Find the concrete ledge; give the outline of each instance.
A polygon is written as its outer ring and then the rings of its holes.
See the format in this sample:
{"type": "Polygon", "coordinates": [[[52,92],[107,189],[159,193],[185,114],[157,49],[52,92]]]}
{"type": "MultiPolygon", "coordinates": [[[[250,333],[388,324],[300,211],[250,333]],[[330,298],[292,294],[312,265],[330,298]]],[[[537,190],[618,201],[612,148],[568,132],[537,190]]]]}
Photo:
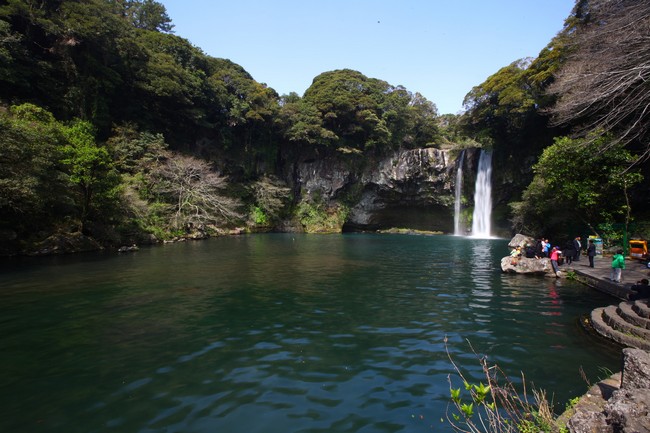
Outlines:
{"type": "Polygon", "coordinates": [[[621,284],[602,279],[601,277],[591,275],[583,270],[577,269],[572,270],[580,277],[580,281],[597,290],[615,297],[619,299],[626,300],[628,295],[631,291],[621,284]]]}

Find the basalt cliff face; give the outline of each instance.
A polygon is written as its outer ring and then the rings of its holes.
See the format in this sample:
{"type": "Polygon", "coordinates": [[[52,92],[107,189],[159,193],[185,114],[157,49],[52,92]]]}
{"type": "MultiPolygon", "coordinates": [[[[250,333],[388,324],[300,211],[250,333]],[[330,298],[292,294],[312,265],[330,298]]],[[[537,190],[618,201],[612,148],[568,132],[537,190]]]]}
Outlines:
{"type": "MultiPolygon", "coordinates": [[[[400,150],[379,160],[358,159],[353,155],[332,155],[320,158],[305,158],[293,164],[291,177],[295,193],[301,200],[321,203],[327,207],[345,206],[346,214],[342,230],[375,230],[397,227],[451,233],[454,228],[454,190],[457,167],[457,152],[430,148],[400,150]]],[[[470,197],[473,190],[478,154],[478,149],[470,149],[465,158],[465,167],[467,191],[466,196],[470,197]]]]}

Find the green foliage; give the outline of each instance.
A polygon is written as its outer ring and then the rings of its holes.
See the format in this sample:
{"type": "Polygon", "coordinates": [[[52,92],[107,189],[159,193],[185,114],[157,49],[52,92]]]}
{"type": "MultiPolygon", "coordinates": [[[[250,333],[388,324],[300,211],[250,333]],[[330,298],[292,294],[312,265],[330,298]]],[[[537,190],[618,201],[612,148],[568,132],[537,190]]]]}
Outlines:
{"type": "Polygon", "coordinates": [[[489,384],[468,382],[452,359],[447,348],[448,356],[469,396],[464,396],[460,388],[451,387],[452,378],[449,379],[452,412],[447,411],[447,419],[454,430],[463,433],[483,433],[487,432],[500,433],[552,433],[554,424],[552,412],[543,392],[533,391],[535,398],[535,404],[529,403],[526,394],[521,395],[515,388],[512,383],[496,365],[489,366],[484,358],[479,359],[484,374],[489,384]]]}
{"type": "Polygon", "coordinates": [[[461,393],[461,389],[459,388],[455,389],[450,389],[452,401],[457,404],[459,404],[461,403],[461,399],[460,397],[461,393]]]}
{"type": "Polygon", "coordinates": [[[68,188],[59,163],[61,156],[61,147],[64,141],[59,124],[49,112],[32,104],[25,104],[11,107],[9,111],[0,111],[0,228],[15,230],[22,236],[39,228],[44,229],[61,217],[69,202],[68,188]]]}
{"type": "Polygon", "coordinates": [[[302,101],[293,102],[285,111],[285,122],[288,123],[289,138],[344,148],[378,152],[401,147],[413,147],[431,145],[438,136],[436,107],[419,94],[412,94],[402,87],[394,87],[384,81],[367,77],[356,71],[345,69],[326,72],[317,76],[306,92],[302,101]]]}
{"type": "Polygon", "coordinates": [[[257,225],[266,226],[278,222],[285,214],[291,198],[291,190],[280,180],[272,176],[263,176],[251,185],[251,190],[255,204],[253,207],[252,216],[253,222],[257,225]]]}
{"type": "Polygon", "coordinates": [[[269,224],[269,219],[265,213],[260,207],[256,206],[254,206],[251,210],[251,218],[254,224],[261,226],[265,226],[269,224]]]}
{"type": "Polygon", "coordinates": [[[565,406],[565,411],[567,411],[573,409],[578,402],[580,401],[580,397],[574,397],[567,402],[565,406]]]}
{"type": "Polygon", "coordinates": [[[474,414],[474,403],[465,403],[460,406],[461,411],[466,418],[471,418],[474,414]]]}
{"type": "MultiPolygon", "coordinates": [[[[533,174],[529,168],[535,161],[544,148],[552,144],[554,136],[567,132],[557,128],[550,128],[546,110],[554,103],[554,98],[547,95],[546,90],[552,81],[553,74],[562,64],[566,56],[566,44],[564,35],[558,35],[540,53],[536,59],[520,59],[502,68],[468,93],[464,101],[465,112],[458,121],[458,126],[450,131],[457,137],[454,141],[464,146],[493,148],[494,154],[493,164],[501,169],[493,171],[493,184],[505,186],[494,191],[510,199],[518,196],[532,180],[533,174]]],[[[507,208],[500,211],[506,214],[507,208]]]]}
{"type": "Polygon", "coordinates": [[[602,136],[594,140],[573,139],[566,137],[556,138],[554,145],[545,149],[539,161],[534,167],[535,177],[524,193],[522,202],[514,204],[513,209],[516,225],[529,224],[528,231],[532,228],[532,232],[553,231],[570,219],[579,218],[595,232],[598,225],[604,222],[625,221],[630,212],[628,190],[643,179],[638,169],[630,168],[630,164],[637,158],[619,143],[611,142],[609,136],[602,136]],[[574,212],[557,212],[557,209],[572,209],[574,212]]]}
{"type": "MultiPolygon", "coordinates": [[[[254,80],[245,69],[229,60],[210,57],[183,38],[170,34],[173,26],[162,3],[151,0],[58,0],[54,1],[10,0],[0,5],[0,100],[33,102],[0,112],[0,215],[2,225],[26,229],[58,223],[107,221],[162,233],[179,229],[169,218],[179,206],[170,193],[156,188],[152,175],[170,155],[191,154],[215,162],[242,187],[252,222],[272,225],[287,216],[292,198],[290,188],[271,174],[286,173],[294,158],[318,157],[334,152],[359,166],[393,149],[436,146],[461,147],[493,146],[497,165],[532,163],[558,132],[547,127],[545,113],[555,100],[545,91],[573,48],[571,22],[534,60],[523,59],[501,69],[471,90],[465,100],[466,114],[438,116],[436,106],[419,94],[346,68],[319,74],[302,98],[294,93],[280,98],[274,90],[254,80]]],[[[623,169],[631,155],[605,137],[601,153],[581,141],[559,142],[544,154],[533,175],[513,176],[506,170],[495,171],[494,183],[509,186],[503,195],[514,196],[531,182],[521,201],[513,205],[516,225],[543,229],[563,226],[562,216],[576,212],[551,212],[557,208],[574,209],[586,222],[608,234],[607,224],[631,220],[627,190],[640,182],[639,172],[623,169]],[[587,174],[584,167],[599,167],[587,174]]],[[[324,205],[302,202],[294,211],[309,231],[338,231],[346,219],[347,207],[324,205]]],[[[189,210],[182,207],[177,223],[192,221],[189,210]]],[[[351,192],[341,200],[350,206],[357,196],[351,192]]]]}
{"type": "Polygon", "coordinates": [[[124,14],[128,16],[135,27],[142,29],[153,31],[171,32],[174,27],[169,16],[167,14],[165,6],[161,3],[153,0],[133,1],[126,0],[122,3],[124,8],[124,14]]]}
{"type": "Polygon", "coordinates": [[[284,131],[284,137],[291,142],[310,145],[320,145],[329,146],[337,140],[338,136],[333,132],[323,127],[322,115],[315,106],[300,98],[296,94],[293,98],[283,101],[278,120],[284,131]]]}
{"type": "Polygon", "coordinates": [[[603,240],[604,247],[611,247],[617,245],[621,245],[624,237],[624,226],[620,224],[615,224],[610,221],[603,223],[597,225],[597,229],[599,234],[603,240]]]}
{"type": "Polygon", "coordinates": [[[532,412],[529,419],[521,419],[517,425],[517,429],[519,433],[551,433],[553,430],[553,424],[539,415],[540,414],[536,412],[532,412]]]}
{"type": "Polygon", "coordinates": [[[61,161],[65,168],[70,182],[76,186],[79,193],[78,201],[80,226],[82,230],[89,217],[102,215],[94,204],[99,201],[105,202],[103,208],[113,203],[116,198],[116,189],[119,183],[119,178],[113,168],[112,160],[106,147],[98,145],[95,141],[93,126],[88,122],[79,120],[61,128],[63,135],[67,142],[62,148],[63,156],[61,161]]]}
{"type": "Polygon", "coordinates": [[[126,124],[126,125],[114,127],[113,134],[108,140],[107,145],[115,165],[119,171],[133,174],[139,171],[145,171],[154,163],[163,158],[168,146],[162,134],[154,134],[147,132],[138,132],[136,126],[132,124],[126,124]]]}
{"type": "Polygon", "coordinates": [[[348,208],[342,205],[335,205],[327,206],[322,203],[316,203],[304,201],[297,206],[296,214],[306,233],[336,233],[341,232],[342,227],[347,217],[348,212],[348,208]]]}

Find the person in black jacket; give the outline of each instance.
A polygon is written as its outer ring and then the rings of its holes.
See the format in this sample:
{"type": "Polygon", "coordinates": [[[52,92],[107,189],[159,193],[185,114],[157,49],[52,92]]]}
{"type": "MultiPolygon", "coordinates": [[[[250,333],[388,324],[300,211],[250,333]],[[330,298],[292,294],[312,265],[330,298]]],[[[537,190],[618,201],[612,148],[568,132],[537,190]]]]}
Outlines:
{"type": "Polygon", "coordinates": [[[650,298],[650,289],[649,282],[647,279],[643,279],[639,281],[635,285],[631,286],[632,293],[629,294],[628,297],[629,300],[645,299],[650,298]]]}
{"type": "Polygon", "coordinates": [[[575,250],[573,241],[568,241],[565,246],[565,247],[562,251],[562,256],[566,258],[565,259],[567,265],[570,265],[575,258],[576,254],[576,250],[575,250]]]}
{"type": "Polygon", "coordinates": [[[579,261],[580,260],[581,250],[582,245],[581,244],[580,238],[578,235],[573,241],[573,247],[575,251],[574,259],[575,261],[579,261]]]}
{"type": "Polygon", "coordinates": [[[588,243],[587,251],[587,255],[589,260],[589,267],[594,268],[594,258],[596,254],[596,248],[594,243],[593,240],[589,240],[588,243]]]}

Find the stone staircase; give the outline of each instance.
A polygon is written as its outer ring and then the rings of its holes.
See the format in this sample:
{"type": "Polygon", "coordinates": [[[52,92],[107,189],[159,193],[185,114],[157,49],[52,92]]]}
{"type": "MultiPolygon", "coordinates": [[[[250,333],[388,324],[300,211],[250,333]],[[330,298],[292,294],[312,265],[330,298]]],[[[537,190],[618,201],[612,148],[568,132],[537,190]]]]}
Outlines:
{"type": "Polygon", "coordinates": [[[591,324],[597,333],[605,337],[615,341],[622,345],[650,351],[650,308],[647,298],[642,300],[622,302],[617,306],[615,305],[594,309],[591,314],[591,324]]]}

